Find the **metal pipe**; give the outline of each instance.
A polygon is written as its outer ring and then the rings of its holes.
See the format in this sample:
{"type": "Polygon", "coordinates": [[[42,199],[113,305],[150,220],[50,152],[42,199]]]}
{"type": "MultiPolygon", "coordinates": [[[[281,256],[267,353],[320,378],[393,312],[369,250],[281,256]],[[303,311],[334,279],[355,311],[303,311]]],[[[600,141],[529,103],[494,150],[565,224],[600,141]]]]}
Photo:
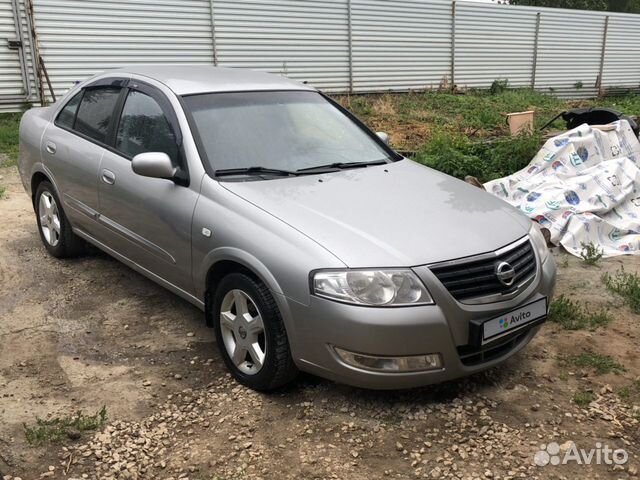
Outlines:
{"type": "Polygon", "coordinates": [[[538,49],[539,39],[539,35],[541,20],[541,12],[538,12],[536,16],[535,32],[534,41],[533,59],[532,63],[531,84],[531,89],[535,89],[536,75],[537,71],[538,49]]]}
{"type": "Polygon", "coordinates": [[[352,0],[347,0],[347,11],[348,19],[347,17],[348,29],[348,58],[349,80],[349,93],[354,93],[354,83],[353,60],[353,40],[352,17],[352,0]]]}
{"type": "Polygon", "coordinates": [[[218,66],[217,49],[217,42],[215,24],[215,19],[214,0],[210,0],[210,8],[211,26],[212,38],[213,58],[213,62],[214,66],[218,66]]]}
{"type": "Polygon", "coordinates": [[[34,60],[35,75],[37,87],[39,92],[40,102],[42,106],[46,106],[46,97],[41,76],[42,76],[42,71],[41,62],[42,58],[39,53],[39,47],[35,25],[34,16],[33,0],[26,0],[27,15],[28,23],[30,24],[31,36],[31,49],[34,60]]]}
{"type": "Polygon", "coordinates": [[[455,88],[455,65],[456,29],[456,0],[452,1],[451,22],[451,68],[450,72],[451,80],[451,88],[454,92],[455,88]]]}
{"type": "Polygon", "coordinates": [[[603,35],[602,46],[600,59],[599,72],[596,84],[599,96],[603,95],[603,79],[604,65],[606,50],[608,32],[609,20],[610,16],[606,16],[604,22],[603,35]]]}
{"type": "Polygon", "coordinates": [[[41,56],[39,56],[39,62],[43,72],[46,82],[48,86],[51,97],[53,102],[55,103],[56,101],[56,97],[53,89],[52,84],[45,65],[43,60],[41,56]]]}
{"type": "MultiPolygon", "coordinates": [[[[33,77],[35,90],[39,92],[39,80],[37,70],[37,61],[36,56],[35,49],[33,45],[34,34],[33,30],[32,25],[31,11],[29,6],[30,2],[27,0],[25,2],[25,9],[27,32],[27,36],[29,40],[30,52],[30,57],[31,65],[33,72],[33,77]]],[[[34,92],[32,92],[32,96],[29,100],[34,102],[34,92]]]]}

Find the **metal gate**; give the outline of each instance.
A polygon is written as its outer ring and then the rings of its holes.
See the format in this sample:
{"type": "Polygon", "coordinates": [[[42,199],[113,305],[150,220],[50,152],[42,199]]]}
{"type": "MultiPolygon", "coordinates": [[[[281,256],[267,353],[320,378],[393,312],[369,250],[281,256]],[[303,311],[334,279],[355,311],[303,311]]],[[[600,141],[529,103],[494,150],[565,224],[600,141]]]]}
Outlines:
{"type": "Polygon", "coordinates": [[[31,83],[29,79],[29,62],[26,54],[28,49],[28,39],[25,30],[28,30],[27,23],[24,18],[24,5],[18,0],[0,1],[0,110],[14,110],[16,104],[25,103],[31,98],[31,83]]]}

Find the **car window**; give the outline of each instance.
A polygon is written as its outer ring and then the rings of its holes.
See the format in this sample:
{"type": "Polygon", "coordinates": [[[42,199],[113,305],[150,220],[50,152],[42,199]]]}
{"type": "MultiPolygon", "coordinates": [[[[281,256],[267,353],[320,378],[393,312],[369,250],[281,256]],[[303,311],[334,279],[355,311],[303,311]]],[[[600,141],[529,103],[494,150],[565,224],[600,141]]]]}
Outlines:
{"type": "Polygon", "coordinates": [[[58,116],[56,120],[57,125],[65,128],[72,129],[74,122],[77,109],[81,99],[82,99],[82,91],[72,97],[61,111],[58,116]]]}
{"type": "Polygon", "coordinates": [[[186,96],[185,102],[191,113],[207,159],[212,170],[258,166],[277,169],[292,170],[312,168],[336,162],[351,163],[364,163],[390,159],[389,154],[363,129],[318,93],[301,91],[217,93],[186,96]]]}
{"type": "Polygon", "coordinates": [[[86,89],[79,107],[74,128],[76,131],[102,143],[107,143],[107,135],[109,126],[121,89],[117,87],[108,86],[110,87],[96,87],[86,89]]]}
{"type": "Polygon", "coordinates": [[[177,164],[178,150],[175,134],[160,105],[150,96],[132,89],[129,93],[125,102],[116,137],[116,149],[130,157],[147,152],[162,152],[167,154],[173,162],[177,164]]]}

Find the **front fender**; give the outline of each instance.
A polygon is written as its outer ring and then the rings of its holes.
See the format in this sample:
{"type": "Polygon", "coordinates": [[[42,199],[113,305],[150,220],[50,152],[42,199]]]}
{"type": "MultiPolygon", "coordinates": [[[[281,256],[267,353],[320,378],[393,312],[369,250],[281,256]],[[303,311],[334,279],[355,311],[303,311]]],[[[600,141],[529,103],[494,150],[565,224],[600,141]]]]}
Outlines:
{"type": "Polygon", "coordinates": [[[203,297],[206,289],[207,274],[214,265],[221,261],[232,261],[243,266],[257,275],[264,284],[273,292],[277,294],[283,294],[282,289],[276,279],[262,262],[258,258],[243,250],[233,247],[226,246],[213,249],[205,256],[200,264],[195,276],[195,281],[199,297],[203,297]]]}

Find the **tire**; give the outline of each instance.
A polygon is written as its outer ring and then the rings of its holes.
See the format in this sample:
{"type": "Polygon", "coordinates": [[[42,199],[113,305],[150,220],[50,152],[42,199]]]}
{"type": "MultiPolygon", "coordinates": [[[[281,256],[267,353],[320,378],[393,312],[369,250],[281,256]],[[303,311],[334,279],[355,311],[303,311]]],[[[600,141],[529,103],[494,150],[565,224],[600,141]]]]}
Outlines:
{"type": "Polygon", "coordinates": [[[238,382],[252,389],[260,391],[270,391],[289,383],[297,376],[298,371],[292,359],[288,339],[283,321],[275,301],[268,288],[262,283],[243,273],[230,273],[221,280],[215,292],[212,304],[213,325],[220,352],[227,367],[238,382]],[[262,333],[260,333],[260,323],[257,319],[261,319],[262,333]],[[237,355],[233,356],[234,344],[237,355]]]}
{"type": "Polygon", "coordinates": [[[56,258],[67,258],[76,256],[83,252],[84,248],[84,242],[72,232],[72,228],[63,210],[62,205],[52,185],[49,181],[42,181],[37,187],[34,204],[39,234],[42,242],[49,253],[56,258]]]}

